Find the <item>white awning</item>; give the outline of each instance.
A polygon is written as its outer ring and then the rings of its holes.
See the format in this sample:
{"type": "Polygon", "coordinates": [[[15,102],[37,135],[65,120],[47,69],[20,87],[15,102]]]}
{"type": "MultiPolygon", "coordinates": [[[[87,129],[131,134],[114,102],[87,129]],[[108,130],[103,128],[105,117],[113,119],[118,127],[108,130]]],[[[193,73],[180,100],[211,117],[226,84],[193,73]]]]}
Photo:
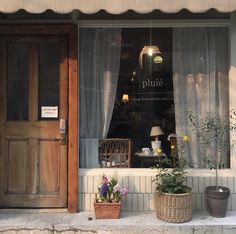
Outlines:
{"type": "Polygon", "coordinates": [[[0,12],[5,13],[13,13],[19,10],[19,9],[23,9],[30,13],[41,13],[49,9],[50,9],[57,13],[69,13],[74,10],[78,10],[84,13],[89,14],[98,12],[100,10],[104,10],[108,12],[108,13],[117,14],[123,13],[129,10],[132,10],[138,13],[146,13],[150,12],[154,10],[159,10],[163,12],[170,13],[175,13],[183,9],[186,9],[192,12],[196,13],[205,12],[210,9],[215,9],[220,12],[231,12],[236,10],[236,0],[0,0],[0,12]]]}

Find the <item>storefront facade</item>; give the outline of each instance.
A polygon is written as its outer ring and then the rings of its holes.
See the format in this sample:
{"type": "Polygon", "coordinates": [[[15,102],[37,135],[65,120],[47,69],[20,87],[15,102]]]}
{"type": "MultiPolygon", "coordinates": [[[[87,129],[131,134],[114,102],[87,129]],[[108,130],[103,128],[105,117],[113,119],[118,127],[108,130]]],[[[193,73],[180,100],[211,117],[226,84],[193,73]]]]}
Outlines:
{"type": "MultiPolygon", "coordinates": [[[[62,3],[58,1],[41,1],[42,4],[25,1],[17,1],[11,4],[7,1],[1,4],[0,34],[1,38],[1,87],[0,118],[1,132],[0,136],[1,150],[1,207],[57,207],[66,208],[71,212],[93,210],[93,203],[98,183],[102,174],[111,175],[117,173],[123,186],[129,187],[129,194],[122,204],[123,211],[147,211],[154,210],[155,186],[153,182],[155,171],[137,159],[135,153],[143,147],[150,147],[150,131],[153,126],[160,125],[163,131],[162,144],[166,155],[169,154],[166,137],[172,133],[179,135],[188,134],[183,122],[185,111],[205,112],[217,109],[220,116],[226,114],[231,121],[230,141],[233,145],[235,140],[234,121],[236,78],[236,12],[236,5],[233,1],[208,3],[202,1],[197,4],[191,1],[168,2],[162,3],[158,1],[126,1],[116,2],[99,0],[90,4],[85,1],[62,3]],[[125,168],[103,168],[98,159],[98,145],[101,138],[131,138],[133,142],[130,164],[125,168]],[[155,57],[150,71],[150,61],[140,53],[143,46],[157,43],[161,53],[155,57]],[[128,100],[122,100],[124,94],[128,94],[128,100]],[[189,82],[182,83],[185,76],[189,82]],[[127,132],[129,126],[134,132],[127,132]]],[[[214,183],[214,172],[207,169],[195,144],[190,150],[187,185],[194,189],[194,210],[205,210],[205,187],[214,183]]],[[[235,149],[231,148],[230,152],[224,157],[226,168],[220,171],[220,183],[230,188],[231,192],[228,209],[236,210],[236,168],[235,149]]]]}

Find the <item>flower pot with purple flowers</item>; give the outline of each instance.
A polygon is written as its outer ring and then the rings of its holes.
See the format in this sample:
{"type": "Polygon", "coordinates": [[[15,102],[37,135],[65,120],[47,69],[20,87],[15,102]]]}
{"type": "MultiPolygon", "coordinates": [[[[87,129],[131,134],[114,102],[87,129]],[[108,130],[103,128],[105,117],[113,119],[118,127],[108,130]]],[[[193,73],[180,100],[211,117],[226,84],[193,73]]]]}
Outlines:
{"type": "Polygon", "coordinates": [[[125,187],[123,188],[118,184],[118,180],[116,175],[110,178],[112,179],[108,180],[107,176],[103,175],[102,180],[98,187],[98,192],[95,199],[94,204],[95,215],[96,219],[116,219],[120,218],[121,200],[121,198],[127,195],[128,191],[129,190],[125,187]]]}

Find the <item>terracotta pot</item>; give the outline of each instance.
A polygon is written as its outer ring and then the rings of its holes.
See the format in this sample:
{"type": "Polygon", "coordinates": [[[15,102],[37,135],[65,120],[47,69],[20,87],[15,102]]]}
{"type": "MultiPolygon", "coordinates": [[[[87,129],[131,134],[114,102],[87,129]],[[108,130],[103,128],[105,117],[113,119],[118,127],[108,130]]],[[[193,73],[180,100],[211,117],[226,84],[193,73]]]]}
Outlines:
{"type": "Polygon", "coordinates": [[[96,219],[119,219],[120,217],[121,202],[113,203],[100,203],[95,201],[94,204],[95,215],[96,219]]]}
{"type": "Polygon", "coordinates": [[[207,209],[209,213],[211,216],[219,218],[224,217],[226,216],[226,212],[228,203],[228,199],[230,195],[230,189],[226,187],[220,186],[218,186],[218,190],[216,186],[209,186],[207,187],[206,188],[206,193],[207,209]],[[219,190],[220,188],[220,192],[219,190]]]}

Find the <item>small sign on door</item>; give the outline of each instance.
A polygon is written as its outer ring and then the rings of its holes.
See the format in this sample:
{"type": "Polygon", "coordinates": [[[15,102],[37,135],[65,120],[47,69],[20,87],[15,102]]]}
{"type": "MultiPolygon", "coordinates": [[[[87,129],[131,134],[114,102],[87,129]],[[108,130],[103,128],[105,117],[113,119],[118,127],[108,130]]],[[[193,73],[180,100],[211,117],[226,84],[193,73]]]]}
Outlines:
{"type": "Polygon", "coordinates": [[[58,118],[58,106],[42,106],[41,109],[41,118],[58,118]]]}

